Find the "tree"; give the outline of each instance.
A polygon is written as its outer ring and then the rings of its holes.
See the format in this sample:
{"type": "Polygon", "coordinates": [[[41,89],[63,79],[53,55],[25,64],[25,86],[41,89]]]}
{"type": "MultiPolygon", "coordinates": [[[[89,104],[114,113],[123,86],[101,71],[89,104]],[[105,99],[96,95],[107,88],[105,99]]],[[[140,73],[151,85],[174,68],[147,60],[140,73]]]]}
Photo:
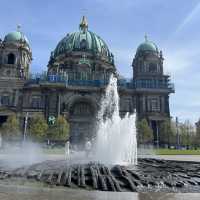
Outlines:
{"type": "Polygon", "coordinates": [[[180,130],[181,144],[189,149],[191,145],[197,146],[196,145],[195,139],[199,139],[198,138],[198,136],[195,138],[195,134],[193,125],[191,124],[189,120],[184,121],[186,122],[180,124],[179,128],[180,130]]]}
{"type": "Polygon", "coordinates": [[[200,118],[199,120],[196,124],[196,133],[194,137],[193,135],[193,142],[192,142],[195,147],[196,148],[200,146],[200,118]]]}
{"type": "Polygon", "coordinates": [[[31,134],[32,139],[40,141],[42,141],[47,135],[48,126],[46,121],[44,117],[45,116],[40,115],[36,115],[31,118],[29,126],[29,130],[31,134]]]}
{"type": "Polygon", "coordinates": [[[200,135],[200,118],[196,124],[196,133],[200,135]]]}
{"type": "Polygon", "coordinates": [[[168,146],[168,149],[173,142],[174,142],[175,135],[175,131],[176,130],[172,129],[172,125],[170,120],[165,120],[165,121],[161,123],[160,130],[160,143],[165,144],[169,145],[168,146]]]}
{"type": "Polygon", "coordinates": [[[7,140],[14,140],[19,139],[19,138],[21,135],[19,123],[19,121],[16,115],[17,114],[12,114],[7,118],[6,122],[3,123],[2,126],[1,130],[3,138],[7,140]]]}
{"type": "Polygon", "coordinates": [[[69,136],[69,124],[65,118],[66,117],[64,117],[60,115],[61,116],[58,116],[54,125],[49,126],[49,130],[48,133],[49,139],[60,140],[67,140],[69,136]]]}
{"type": "Polygon", "coordinates": [[[141,119],[143,120],[137,121],[137,125],[138,139],[138,143],[140,144],[144,144],[151,143],[153,140],[153,132],[151,128],[150,128],[146,119],[141,119]]]}

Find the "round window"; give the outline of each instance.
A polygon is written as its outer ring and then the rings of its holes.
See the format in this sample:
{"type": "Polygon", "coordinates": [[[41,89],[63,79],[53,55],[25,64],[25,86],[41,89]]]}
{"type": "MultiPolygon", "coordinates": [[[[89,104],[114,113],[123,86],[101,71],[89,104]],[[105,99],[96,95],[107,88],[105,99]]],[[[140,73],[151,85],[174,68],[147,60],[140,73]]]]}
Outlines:
{"type": "Polygon", "coordinates": [[[157,72],[157,64],[155,63],[150,63],[149,66],[149,72],[153,72],[151,73],[157,72]]]}
{"type": "Polygon", "coordinates": [[[6,73],[7,76],[10,76],[11,72],[10,70],[7,70],[6,73]]]}

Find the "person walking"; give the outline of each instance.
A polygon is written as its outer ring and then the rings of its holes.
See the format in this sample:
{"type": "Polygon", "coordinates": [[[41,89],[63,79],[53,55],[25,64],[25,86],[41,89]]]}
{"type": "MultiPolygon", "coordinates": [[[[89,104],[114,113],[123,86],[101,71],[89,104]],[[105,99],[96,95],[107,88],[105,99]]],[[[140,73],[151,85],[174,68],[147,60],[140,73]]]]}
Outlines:
{"type": "Polygon", "coordinates": [[[88,140],[85,145],[86,156],[89,157],[89,156],[91,149],[92,146],[90,141],[88,140]]]}
{"type": "Polygon", "coordinates": [[[70,154],[70,142],[68,140],[65,144],[65,159],[67,160],[69,158],[70,154]]]}

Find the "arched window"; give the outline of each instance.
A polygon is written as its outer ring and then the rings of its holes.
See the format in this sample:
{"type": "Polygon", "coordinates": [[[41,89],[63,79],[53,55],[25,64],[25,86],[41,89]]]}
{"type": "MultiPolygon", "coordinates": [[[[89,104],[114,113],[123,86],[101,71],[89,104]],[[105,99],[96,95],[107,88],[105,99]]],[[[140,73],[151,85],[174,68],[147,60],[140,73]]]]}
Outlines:
{"type": "Polygon", "coordinates": [[[9,53],[11,54],[8,54],[8,60],[7,64],[15,64],[15,55],[13,53],[9,53]]]}
{"type": "Polygon", "coordinates": [[[160,103],[159,98],[155,97],[152,97],[148,98],[148,111],[151,112],[160,112],[160,103]]]}
{"type": "Polygon", "coordinates": [[[6,73],[7,76],[10,76],[11,72],[10,70],[7,70],[6,73]]]}
{"type": "Polygon", "coordinates": [[[78,102],[76,103],[75,103],[71,111],[71,114],[75,116],[86,116],[93,115],[93,113],[92,108],[90,104],[86,102],[78,102]]]}
{"type": "Polygon", "coordinates": [[[87,47],[87,43],[85,39],[82,39],[80,43],[80,48],[82,49],[86,49],[87,47]]]}
{"type": "Polygon", "coordinates": [[[9,96],[6,94],[2,96],[1,97],[1,105],[5,106],[9,106],[10,102],[9,96]]]}
{"type": "Polygon", "coordinates": [[[32,99],[31,104],[33,109],[34,108],[40,108],[41,106],[41,100],[40,96],[33,96],[32,99]]]}
{"type": "Polygon", "coordinates": [[[155,63],[150,63],[149,66],[149,72],[153,73],[157,72],[157,64],[155,63]]]}
{"type": "Polygon", "coordinates": [[[102,46],[102,55],[107,56],[107,51],[105,46],[102,46]]]}

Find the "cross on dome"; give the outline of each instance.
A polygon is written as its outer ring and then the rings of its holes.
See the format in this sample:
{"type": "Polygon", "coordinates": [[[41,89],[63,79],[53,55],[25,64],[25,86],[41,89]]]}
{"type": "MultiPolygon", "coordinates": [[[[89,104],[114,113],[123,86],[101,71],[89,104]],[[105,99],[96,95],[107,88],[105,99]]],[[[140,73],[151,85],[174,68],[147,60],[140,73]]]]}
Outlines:
{"type": "Polygon", "coordinates": [[[148,42],[148,37],[146,33],[145,34],[144,39],[145,37],[145,42],[148,42]]]}
{"type": "Polygon", "coordinates": [[[20,32],[21,30],[21,25],[19,23],[17,26],[17,31],[20,32]]]}

